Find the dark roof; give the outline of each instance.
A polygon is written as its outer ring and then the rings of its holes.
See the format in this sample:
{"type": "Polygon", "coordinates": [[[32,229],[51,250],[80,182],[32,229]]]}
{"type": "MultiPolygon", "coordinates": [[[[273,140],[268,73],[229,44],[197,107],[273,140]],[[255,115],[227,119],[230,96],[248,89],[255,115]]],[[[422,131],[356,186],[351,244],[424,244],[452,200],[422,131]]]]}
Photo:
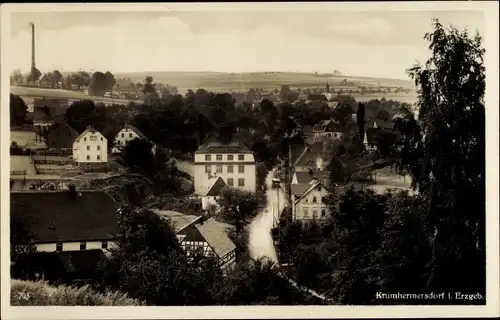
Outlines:
{"type": "Polygon", "coordinates": [[[309,193],[313,190],[314,190],[320,186],[321,186],[326,189],[326,188],[325,184],[319,181],[315,182],[317,183],[311,184],[307,184],[308,188],[303,192],[301,193],[303,194],[297,195],[300,197],[295,201],[298,202],[303,198],[309,193]]]}
{"type": "Polygon", "coordinates": [[[221,177],[218,177],[205,195],[206,196],[219,196],[222,190],[226,187],[226,183],[224,181],[221,177]]]}
{"type": "Polygon", "coordinates": [[[300,197],[312,186],[308,183],[304,184],[291,184],[291,191],[292,195],[299,197],[300,197]]]}
{"type": "Polygon", "coordinates": [[[308,95],[307,100],[316,101],[328,101],[327,97],[323,94],[309,94],[309,97],[308,95]]]}
{"type": "Polygon", "coordinates": [[[376,139],[378,132],[380,132],[381,129],[377,128],[368,128],[365,133],[366,139],[367,140],[368,144],[375,145],[376,143],[376,139]]]}
{"type": "Polygon", "coordinates": [[[318,158],[322,156],[323,149],[323,145],[321,142],[317,142],[312,145],[306,148],[303,152],[298,158],[295,163],[295,166],[306,166],[310,165],[314,166],[315,165],[318,158]]]}
{"type": "Polygon", "coordinates": [[[216,138],[209,139],[205,143],[201,145],[195,153],[253,153],[250,147],[235,137],[233,137],[229,142],[223,142],[216,138]]]}
{"type": "Polygon", "coordinates": [[[328,172],[326,171],[316,171],[312,173],[312,174],[308,172],[295,172],[295,174],[297,178],[297,183],[300,184],[307,184],[312,183],[313,179],[317,179],[319,181],[323,181],[327,178],[328,172]]]}
{"type": "Polygon", "coordinates": [[[394,122],[392,121],[388,121],[378,120],[379,119],[375,120],[376,127],[381,129],[388,130],[392,130],[394,127],[394,122]]]}
{"type": "Polygon", "coordinates": [[[201,223],[201,219],[195,226],[205,240],[214,251],[220,259],[227,254],[236,249],[235,245],[227,235],[226,231],[223,225],[222,225],[214,219],[212,218],[202,222],[201,223]]]}
{"type": "Polygon", "coordinates": [[[63,128],[67,129],[73,134],[77,136],[78,136],[78,132],[65,121],[57,121],[49,128],[48,133],[53,132],[51,131],[59,130],[63,128]]]}
{"type": "Polygon", "coordinates": [[[78,192],[76,199],[70,199],[68,191],[60,191],[56,192],[11,192],[11,215],[26,215],[29,230],[34,233],[35,242],[48,242],[85,241],[111,239],[117,230],[117,219],[116,214],[117,206],[111,197],[101,191],[88,191],[78,192]]]}
{"type": "Polygon", "coordinates": [[[294,165],[297,161],[302,155],[306,150],[307,147],[302,144],[293,144],[291,148],[291,161],[294,165]]]}
{"type": "Polygon", "coordinates": [[[91,126],[88,126],[86,130],[81,133],[75,140],[75,142],[79,142],[83,137],[87,135],[87,133],[91,132],[92,133],[100,133],[96,129],[91,126]]]}
{"type": "Polygon", "coordinates": [[[33,112],[33,119],[36,121],[47,121],[47,122],[56,120],[54,118],[60,118],[64,116],[68,108],[67,99],[58,99],[54,100],[50,99],[45,100],[41,99],[35,99],[34,107],[33,112]]]}
{"type": "Polygon", "coordinates": [[[321,121],[321,122],[314,126],[313,131],[318,132],[340,132],[342,131],[340,125],[333,120],[324,120],[326,121],[321,121]]]}
{"type": "Polygon", "coordinates": [[[126,124],[122,130],[124,129],[128,129],[132,131],[137,134],[137,135],[140,139],[144,139],[147,140],[147,138],[140,130],[133,126],[128,124],[126,124]]]}

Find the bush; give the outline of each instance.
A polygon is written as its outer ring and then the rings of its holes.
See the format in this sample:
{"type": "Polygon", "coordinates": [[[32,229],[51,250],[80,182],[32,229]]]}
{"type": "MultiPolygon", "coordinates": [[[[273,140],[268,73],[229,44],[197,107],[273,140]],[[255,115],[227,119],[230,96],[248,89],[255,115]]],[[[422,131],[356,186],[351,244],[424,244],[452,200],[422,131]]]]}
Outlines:
{"type": "Polygon", "coordinates": [[[137,306],[144,305],[137,300],[129,298],[126,294],[119,292],[108,292],[104,294],[96,292],[87,285],[82,287],[58,286],[49,286],[46,282],[40,281],[35,282],[27,281],[11,280],[11,306],[47,306],[51,305],[56,306],[137,306]]]}

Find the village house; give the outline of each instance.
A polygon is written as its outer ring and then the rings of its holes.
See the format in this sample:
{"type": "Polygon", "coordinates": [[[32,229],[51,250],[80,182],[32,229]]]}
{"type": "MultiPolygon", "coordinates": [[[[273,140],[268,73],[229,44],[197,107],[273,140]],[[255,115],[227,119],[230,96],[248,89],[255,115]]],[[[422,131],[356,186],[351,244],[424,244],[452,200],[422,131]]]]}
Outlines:
{"type": "Polygon", "coordinates": [[[50,127],[48,131],[46,141],[48,149],[67,149],[72,150],[73,144],[75,140],[79,135],[77,131],[73,128],[66,122],[62,121],[63,122],[57,122],[50,127]]]}
{"type": "Polygon", "coordinates": [[[165,210],[159,210],[155,209],[154,212],[160,216],[168,219],[172,222],[178,239],[182,247],[186,252],[189,257],[197,253],[201,253],[206,256],[216,258],[218,262],[219,267],[225,269],[234,265],[236,258],[236,246],[226,234],[232,226],[219,222],[212,218],[208,218],[205,216],[198,216],[186,215],[175,211],[165,210]]]}
{"type": "Polygon", "coordinates": [[[322,121],[313,127],[313,133],[315,141],[334,140],[340,140],[342,137],[342,129],[340,125],[333,120],[326,120],[322,121]]]}
{"type": "Polygon", "coordinates": [[[91,277],[100,260],[113,245],[113,240],[117,230],[117,206],[112,198],[102,191],[78,191],[71,185],[68,191],[37,191],[11,192],[11,218],[17,216],[23,216],[29,232],[33,234],[33,240],[36,250],[24,266],[19,266],[23,271],[24,275],[35,279],[58,280],[73,280],[79,278],[91,277]]]}
{"type": "Polygon", "coordinates": [[[223,139],[215,137],[208,140],[198,148],[194,155],[194,183],[195,193],[199,195],[205,194],[207,186],[209,186],[209,180],[215,177],[221,177],[228,186],[238,189],[252,192],[256,192],[256,165],[254,153],[245,143],[234,137],[223,139]]]}
{"type": "Polygon", "coordinates": [[[108,160],[108,150],[107,139],[99,132],[91,126],[90,126],[76,138],[73,144],[73,161],[79,164],[89,164],[106,163],[108,160]]]}
{"type": "Polygon", "coordinates": [[[394,125],[393,121],[373,120],[375,121],[370,121],[366,123],[365,127],[366,127],[363,143],[366,149],[366,150],[373,151],[377,150],[377,135],[381,132],[393,132],[394,125]]]}
{"type": "Polygon", "coordinates": [[[315,182],[316,181],[324,182],[325,184],[328,178],[328,172],[326,171],[313,171],[309,172],[295,172],[293,175],[291,184],[310,184],[315,182]]]}
{"type": "Polygon", "coordinates": [[[321,142],[317,142],[312,145],[303,147],[302,152],[296,159],[293,166],[295,172],[300,172],[319,171],[324,170],[326,163],[325,159],[323,158],[324,148],[324,144],[321,142]]]}
{"type": "Polygon", "coordinates": [[[217,206],[217,200],[220,196],[221,192],[227,185],[221,177],[215,177],[209,180],[208,180],[206,188],[203,184],[202,188],[207,192],[200,194],[202,202],[202,210],[208,210],[212,206],[217,206]]]}
{"type": "Polygon", "coordinates": [[[301,184],[291,184],[292,194],[292,221],[300,221],[306,225],[313,220],[320,222],[325,221],[329,216],[329,210],[327,205],[324,200],[328,193],[324,183],[315,179],[313,183],[301,184]]]}
{"type": "MultiPolygon", "coordinates": [[[[126,124],[117,134],[114,139],[114,142],[112,150],[112,154],[116,154],[121,153],[122,148],[123,148],[131,141],[137,138],[147,140],[147,137],[138,129],[132,125],[126,124]]],[[[153,150],[154,152],[154,145],[153,150]]]]}

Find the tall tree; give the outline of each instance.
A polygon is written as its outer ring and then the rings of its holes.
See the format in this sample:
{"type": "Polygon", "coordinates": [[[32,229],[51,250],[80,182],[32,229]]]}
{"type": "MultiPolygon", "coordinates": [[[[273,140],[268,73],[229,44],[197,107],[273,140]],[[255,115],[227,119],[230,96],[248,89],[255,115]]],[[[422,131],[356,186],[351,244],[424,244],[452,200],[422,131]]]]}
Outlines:
{"type": "Polygon", "coordinates": [[[155,85],[153,82],[153,77],[149,76],[147,76],[144,81],[144,83],[141,90],[145,94],[150,93],[154,93],[156,92],[155,85]]]}
{"type": "Polygon", "coordinates": [[[54,82],[55,82],[56,87],[60,86],[59,85],[59,84],[63,78],[63,76],[59,70],[54,70],[52,73],[52,77],[54,82]]]}
{"type": "Polygon", "coordinates": [[[431,240],[432,256],[430,263],[429,291],[474,292],[485,293],[485,216],[485,109],[483,100],[485,85],[484,51],[481,35],[470,36],[467,30],[460,31],[453,27],[446,29],[436,19],[433,23],[433,31],[424,35],[429,44],[431,56],[425,65],[416,65],[407,71],[419,88],[418,107],[422,138],[416,147],[421,149],[421,157],[416,166],[410,167],[416,181],[416,187],[425,200],[426,216],[428,228],[427,233],[431,240]]]}
{"type": "Polygon", "coordinates": [[[110,71],[106,71],[106,73],[104,74],[106,78],[107,88],[107,90],[112,90],[114,87],[116,83],[116,81],[114,76],[110,71]]]}
{"type": "Polygon", "coordinates": [[[27,79],[28,79],[29,82],[35,82],[39,80],[42,74],[39,69],[35,68],[37,67],[32,67],[27,79]]]}
{"type": "Polygon", "coordinates": [[[105,74],[101,72],[97,72],[93,73],[90,81],[89,88],[89,92],[91,92],[93,96],[94,95],[99,96],[103,96],[109,86],[108,84],[108,80],[105,74]]]}
{"type": "Polygon", "coordinates": [[[138,172],[152,178],[155,170],[155,158],[152,152],[152,143],[144,139],[135,138],[137,139],[129,141],[122,151],[122,158],[125,165],[134,171],[138,172]]]}
{"type": "Polygon", "coordinates": [[[361,144],[362,143],[363,143],[365,135],[365,107],[364,103],[358,103],[358,109],[356,115],[356,120],[360,137],[361,144]]]}
{"type": "Polygon", "coordinates": [[[23,124],[25,120],[26,115],[28,111],[28,108],[26,104],[22,98],[18,96],[11,93],[10,96],[10,123],[13,124],[23,124]]]}

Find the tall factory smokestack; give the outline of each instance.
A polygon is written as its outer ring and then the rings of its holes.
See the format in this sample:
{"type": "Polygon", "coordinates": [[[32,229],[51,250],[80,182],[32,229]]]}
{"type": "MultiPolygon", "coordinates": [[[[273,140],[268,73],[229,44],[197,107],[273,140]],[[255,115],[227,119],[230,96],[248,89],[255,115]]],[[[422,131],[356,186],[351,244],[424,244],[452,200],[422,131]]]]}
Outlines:
{"type": "Polygon", "coordinates": [[[34,69],[36,68],[35,61],[35,27],[34,23],[31,23],[32,47],[32,55],[31,68],[34,69]]]}

